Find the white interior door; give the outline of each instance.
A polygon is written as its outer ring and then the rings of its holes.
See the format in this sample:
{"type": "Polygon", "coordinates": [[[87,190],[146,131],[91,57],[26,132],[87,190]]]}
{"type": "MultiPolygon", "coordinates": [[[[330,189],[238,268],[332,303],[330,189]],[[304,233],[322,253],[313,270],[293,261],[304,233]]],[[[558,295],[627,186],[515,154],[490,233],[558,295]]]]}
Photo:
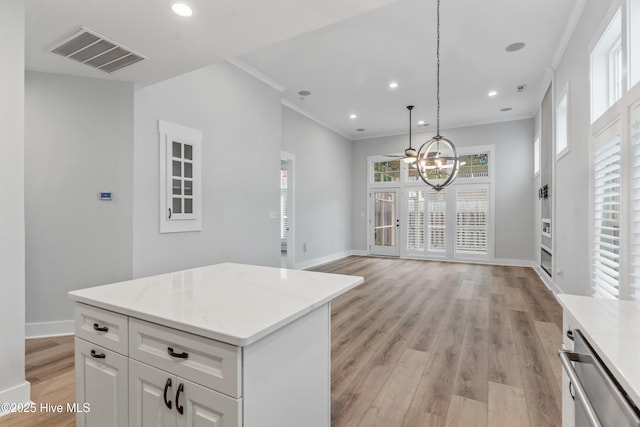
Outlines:
{"type": "Polygon", "coordinates": [[[371,192],[370,239],[371,237],[370,252],[372,255],[395,256],[400,256],[400,244],[399,239],[400,235],[399,196],[399,189],[378,189],[371,192]]]}

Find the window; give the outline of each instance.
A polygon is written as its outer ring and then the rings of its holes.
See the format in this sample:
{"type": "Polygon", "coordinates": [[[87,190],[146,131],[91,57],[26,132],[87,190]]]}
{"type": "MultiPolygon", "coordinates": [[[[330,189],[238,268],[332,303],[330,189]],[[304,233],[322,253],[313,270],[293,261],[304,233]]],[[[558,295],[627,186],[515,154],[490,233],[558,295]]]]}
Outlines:
{"type": "Polygon", "coordinates": [[[640,82],[640,0],[629,0],[628,4],[627,15],[628,15],[627,22],[628,35],[627,42],[627,48],[629,87],[630,88],[640,82]]]}
{"type": "Polygon", "coordinates": [[[609,49],[609,63],[608,67],[609,73],[609,106],[612,105],[621,98],[622,92],[622,49],[621,38],[618,38],[613,46],[609,49]]]}
{"type": "Polygon", "coordinates": [[[471,186],[456,187],[456,253],[486,255],[488,251],[488,243],[487,239],[488,229],[488,205],[489,197],[488,186],[484,185],[475,185],[471,186]]]}
{"type": "Polygon", "coordinates": [[[474,178],[484,178],[489,177],[489,152],[481,152],[474,154],[459,155],[460,159],[460,164],[457,179],[474,178]]]}
{"type": "Polygon", "coordinates": [[[555,132],[556,154],[558,158],[569,152],[568,139],[568,90],[565,88],[559,102],[557,103],[555,113],[555,132]]]}
{"type": "Polygon", "coordinates": [[[429,191],[428,196],[428,250],[432,252],[444,252],[446,249],[446,198],[447,190],[445,188],[439,192],[432,190],[429,191]]]}
{"type": "Polygon", "coordinates": [[[401,160],[394,160],[390,161],[378,161],[373,163],[373,182],[379,183],[380,182],[396,182],[400,181],[400,170],[401,160]]]}
{"type": "Polygon", "coordinates": [[[630,164],[632,176],[630,182],[630,195],[631,225],[630,246],[631,250],[630,269],[630,296],[636,300],[640,300],[640,103],[631,110],[630,124],[631,148],[632,158],[630,164]]]}
{"type": "Polygon", "coordinates": [[[534,176],[537,176],[540,172],[540,139],[538,136],[534,142],[534,176]]]}
{"type": "Polygon", "coordinates": [[[400,160],[389,160],[381,155],[368,157],[368,191],[369,195],[368,240],[370,253],[391,255],[383,246],[394,246],[397,252],[392,256],[406,256],[439,259],[493,259],[493,221],[491,217],[493,163],[494,145],[463,147],[457,151],[462,163],[455,182],[438,193],[423,183],[413,165],[400,160]],[[386,196],[398,196],[392,200],[386,196]]]}
{"type": "Polygon", "coordinates": [[[160,233],[173,232],[196,231],[201,229],[201,179],[200,164],[201,158],[200,149],[202,136],[200,131],[164,121],[159,121],[160,145],[160,198],[161,202],[160,221],[160,233]]]}
{"type": "Polygon", "coordinates": [[[171,147],[171,155],[167,156],[168,162],[167,167],[169,184],[171,185],[171,194],[168,196],[172,199],[168,211],[168,219],[182,219],[189,218],[194,214],[193,205],[193,186],[194,182],[193,171],[194,160],[193,155],[193,144],[188,142],[183,142],[184,140],[179,137],[172,137],[169,139],[171,147]]]}
{"type": "Polygon", "coordinates": [[[602,115],[609,107],[619,100],[622,94],[622,75],[621,10],[618,10],[614,17],[593,50],[591,56],[591,78],[592,122],[602,115]]]}
{"type": "Polygon", "coordinates": [[[407,249],[410,251],[420,251],[424,250],[424,241],[425,243],[424,228],[425,224],[424,217],[425,208],[424,191],[415,189],[407,191],[407,212],[408,216],[407,221],[407,249]]]}
{"type": "Polygon", "coordinates": [[[620,123],[617,121],[595,136],[594,142],[594,175],[593,197],[594,239],[592,277],[594,295],[605,298],[615,298],[619,297],[620,245],[621,156],[620,123]]]}

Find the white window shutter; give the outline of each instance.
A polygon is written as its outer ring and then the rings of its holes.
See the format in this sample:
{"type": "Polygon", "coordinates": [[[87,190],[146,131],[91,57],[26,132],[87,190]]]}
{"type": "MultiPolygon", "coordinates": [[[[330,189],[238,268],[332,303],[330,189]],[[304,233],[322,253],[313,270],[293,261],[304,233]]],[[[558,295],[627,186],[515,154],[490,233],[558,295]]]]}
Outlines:
{"type": "Polygon", "coordinates": [[[410,251],[420,251],[424,250],[424,230],[425,224],[424,215],[425,209],[424,190],[409,190],[407,194],[407,249],[410,251]]]}
{"type": "Polygon", "coordinates": [[[488,223],[489,189],[487,185],[474,185],[474,186],[456,187],[456,252],[463,254],[471,254],[486,255],[488,252],[488,223]]]}
{"type": "Polygon", "coordinates": [[[444,252],[446,248],[446,190],[441,190],[441,192],[430,190],[428,194],[428,250],[434,252],[444,252]]]}
{"type": "Polygon", "coordinates": [[[594,169],[593,195],[594,203],[593,209],[594,229],[592,279],[594,295],[603,298],[619,298],[620,242],[620,207],[621,185],[621,148],[620,123],[617,121],[595,137],[593,161],[594,169]]]}

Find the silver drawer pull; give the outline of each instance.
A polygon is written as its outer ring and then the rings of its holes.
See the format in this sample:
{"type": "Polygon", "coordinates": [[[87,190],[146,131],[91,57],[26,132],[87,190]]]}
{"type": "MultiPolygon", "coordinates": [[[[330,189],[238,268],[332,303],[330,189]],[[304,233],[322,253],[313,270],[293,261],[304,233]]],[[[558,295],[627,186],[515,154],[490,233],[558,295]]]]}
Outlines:
{"type": "Polygon", "coordinates": [[[575,397],[579,399],[584,406],[585,412],[590,422],[591,426],[596,427],[603,427],[599,420],[592,405],[587,396],[583,386],[576,374],[575,369],[571,363],[571,359],[575,361],[586,356],[566,350],[559,349],[557,353],[568,376],[573,386],[575,393],[575,397]]]}

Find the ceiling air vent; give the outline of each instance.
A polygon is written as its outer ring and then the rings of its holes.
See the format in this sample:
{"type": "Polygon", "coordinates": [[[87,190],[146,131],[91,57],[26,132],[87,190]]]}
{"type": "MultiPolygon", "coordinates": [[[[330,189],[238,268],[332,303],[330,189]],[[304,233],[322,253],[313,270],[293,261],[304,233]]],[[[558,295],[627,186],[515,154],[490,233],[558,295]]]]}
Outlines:
{"type": "Polygon", "coordinates": [[[82,26],[81,29],[52,49],[52,52],[103,71],[109,73],[113,72],[140,61],[146,58],[142,55],[82,26]]]}

